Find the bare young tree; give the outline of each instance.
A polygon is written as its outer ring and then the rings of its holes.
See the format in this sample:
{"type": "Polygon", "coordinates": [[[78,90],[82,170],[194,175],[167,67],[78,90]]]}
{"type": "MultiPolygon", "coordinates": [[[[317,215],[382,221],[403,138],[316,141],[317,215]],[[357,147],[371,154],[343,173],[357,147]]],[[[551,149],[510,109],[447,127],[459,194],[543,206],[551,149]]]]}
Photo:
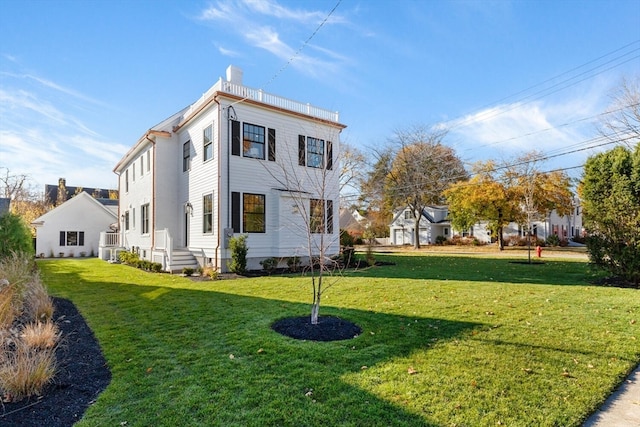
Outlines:
{"type": "MultiPolygon", "coordinates": [[[[297,146],[299,150],[287,149],[280,150],[274,167],[266,164],[267,171],[278,184],[278,190],[291,206],[294,213],[292,220],[286,227],[288,231],[304,239],[305,245],[301,249],[306,255],[308,262],[308,273],[311,279],[312,291],[311,324],[317,325],[322,297],[325,291],[335,284],[342,265],[336,258],[339,252],[339,228],[337,224],[341,173],[340,162],[342,154],[336,131],[323,139],[300,136],[297,146]],[[309,149],[309,144],[313,144],[313,149],[309,149]]],[[[290,147],[294,144],[283,144],[282,146],[290,147]]],[[[319,129],[316,134],[323,133],[319,129]]]]}
{"type": "Polygon", "coordinates": [[[44,194],[36,191],[31,184],[29,176],[25,174],[13,174],[7,167],[0,167],[0,193],[3,197],[11,199],[11,211],[15,214],[21,217],[26,224],[30,224],[35,219],[42,215],[52,208],[47,205],[44,198],[44,194]]]}
{"type": "Polygon", "coordinates": [[[362,152],[356,147],[343,142],[340,146],[340,175],[339,179],[340,185],[340,204],[343,206],[349,206],[355,204],[358,199],[358,189],[360,184],[364,178],[365,170],[365,158],[362,152]]]}
{"type": "Polygon", "coordinates": [[[9,168],[4,167],[0,167],[0,185],[2,197],[9,198],[13,201],[23,200],[29,197],[30,193],[29,184],[29,177],[25,174],[15,174],[10,171],[9,168]]]}
{"type": "Polygon", "coordinates": [[[513,162],[507,165],[503,174],[503,179],[507,188],[511,189],[513,200],[519,207],[520,215],[515,219],[521,224],[526,226],[528,249],[528,259],[531,263],[531,238],[533,234],[532,223],[546,217],[554,208],[560,216],[567,215],[572,207],[572,195],[570,189],[570,180],[567,175],[559,171],[547,172],[541,172],[540,166],[543,153],[532,151],[519,157],[513,162]]]}
{"type": "Polygon", "coordinates": [[[626,144],[628,148],[633,148],[636,143],[640,140],[640,75],[636,75],[631,78],[623,78],[619,86],[611,94],[612,101],[607,112],[603,117],[598,129],[599,133],[604,137],[613,142],[618,142],[626,144]]]}

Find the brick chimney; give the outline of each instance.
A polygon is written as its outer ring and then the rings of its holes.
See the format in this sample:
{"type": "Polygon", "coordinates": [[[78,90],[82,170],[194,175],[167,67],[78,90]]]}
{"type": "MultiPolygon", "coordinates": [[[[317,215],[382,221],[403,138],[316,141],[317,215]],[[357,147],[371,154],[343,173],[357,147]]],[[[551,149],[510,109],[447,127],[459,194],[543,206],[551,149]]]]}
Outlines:
{"type": "Polygon", "coordinates": [[[59,178],[58,185],[57,197],[56,202],[56,206],[60,205],[66,201],[67,199],[66,180],[63,178],[59,178]]]}

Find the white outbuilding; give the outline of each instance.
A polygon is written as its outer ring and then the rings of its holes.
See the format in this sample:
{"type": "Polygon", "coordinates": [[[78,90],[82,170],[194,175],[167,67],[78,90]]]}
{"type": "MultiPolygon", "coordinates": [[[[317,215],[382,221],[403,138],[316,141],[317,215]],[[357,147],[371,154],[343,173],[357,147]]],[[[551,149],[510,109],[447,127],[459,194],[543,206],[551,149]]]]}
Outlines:
{"type": "Polygon", "coordinates": [[[85,192],[81,192],[72,198],[36,219],[30,224],[36,228],[36,255],[40,257],[76,257],[89,256],[98,254],[99,241],[101,232],[109,231],[117,222],[116,205],[111,209],[85,192]]]}

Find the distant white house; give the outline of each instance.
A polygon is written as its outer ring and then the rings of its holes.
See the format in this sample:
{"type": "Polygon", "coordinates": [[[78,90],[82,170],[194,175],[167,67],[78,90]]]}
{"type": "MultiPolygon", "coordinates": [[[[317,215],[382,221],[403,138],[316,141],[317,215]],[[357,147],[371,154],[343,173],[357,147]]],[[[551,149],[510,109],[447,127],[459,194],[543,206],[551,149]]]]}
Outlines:
{"type": "MultiPolygon", "coordinates": [[[[449,240],[451,236],[451,225],[447,218],[448,210],[446,206],[427,206],[423,210],[419,225],[420,226],[419,237],[421,244],[434,244],[439,235],[449,240]]],[[[415,240],[415,221],[412,213],[409,207],[396,212],[390,225],[390,244],[395,245],[413,245],[415,240]]]]}
{"type": "Polygon", "coordinates": [[[117,223],[116,206],[106,206],[85,192],[81,192],[65,202],[36,219],[30,224],[36,228],[36,255],[47,257],[74,257],[98,255],[101,232],[109,231],[113,225],[117,223]]]}
{"type": "Polygon", "coordinates": [[[340,132],[346,127],[340,123],[338,113],[243,86],[243,71],[230,65],[225,79],[221,78],[195,102],[151,128],[135,143],[114,168],[119,184],[119,234],[104,237],[105,244],[136,251],[141,258],[162,264],[165,270],[175,271],[185,267],[210,266],[224,272],[231,257],[229,238],[247,234],[248,269],[261,269],[259,261],[272,257],[282,258],[308,254],[310,240],[300,232],[304,224],[313,224],[312,241],[330,242],[327,253],[339,252],[339,166],[340,132]]]}
{"type": "MultiPolygon", "coordinates": [[[[434,244],[439,235],[449,241],[453,236],[472,237],[483,243],[491,243],[491,234],[487,227],[487,221],[482,221],[474,225],[468,230],[457,230],[453,229],[449,220],[447,206],[428,206],[423,210],[420,222],[420,244],[434,244]]],[[[554,209],[544,220],[532,222],[532,234],[545,241],[550,235],[556,235],[562,240],[566,240],[584,235],[580,203],[574,200],[574,206],[571,213],[566,216],[559,216],[554,209]]],[[[415,237],[415,221],[409,208],[405,208],[396,212],[390,225],[390,244],[395,245],[413,245],[415,237]]],[[[516,223],[509,223],[503,230],[504,239],[515,236],[525,237],[527,233],[526,229],[516,223]]]]}

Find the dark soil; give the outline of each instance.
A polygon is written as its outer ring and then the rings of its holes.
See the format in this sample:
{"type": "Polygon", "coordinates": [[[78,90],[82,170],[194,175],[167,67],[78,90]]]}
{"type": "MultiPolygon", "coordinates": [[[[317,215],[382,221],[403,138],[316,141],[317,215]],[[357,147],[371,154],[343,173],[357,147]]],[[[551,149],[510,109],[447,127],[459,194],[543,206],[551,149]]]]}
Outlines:
{"type": "Polygon", "coordinates": [[[628,281],[620,277],[607,277],[594,281],[594,284],[601,286],[617,287],[624,288],[631,288],[640,289],[640,284],[636,284],[630,281],[628,281]]]}
{"type": "Polygon", "coordinates": [[[319,316],[317,325],[311,324],[311,316],[303,316],[281,319],[272,324],[272,329],[281,334],[295,339],[315,341],[333,341],[351,339],[358,336],[362,331],[360,327],[353,323],[337,317],[331,316],[319,316]]]}
{"type": "Polygon", "coordinates": [[[112,378],[98,343],[90,329],[74,305],[66,299],[53,298],[55,307],[54,318],[62,333],[62,340],[56,352],[58,367],[58,371],[51,385],[45,389],[42,396],[25,399],[19,402],[0,404],[0,425],[21,427],[34,426],[60,427],[71,426],[81,418],[86,410],[107,386],[112,378]]]}

